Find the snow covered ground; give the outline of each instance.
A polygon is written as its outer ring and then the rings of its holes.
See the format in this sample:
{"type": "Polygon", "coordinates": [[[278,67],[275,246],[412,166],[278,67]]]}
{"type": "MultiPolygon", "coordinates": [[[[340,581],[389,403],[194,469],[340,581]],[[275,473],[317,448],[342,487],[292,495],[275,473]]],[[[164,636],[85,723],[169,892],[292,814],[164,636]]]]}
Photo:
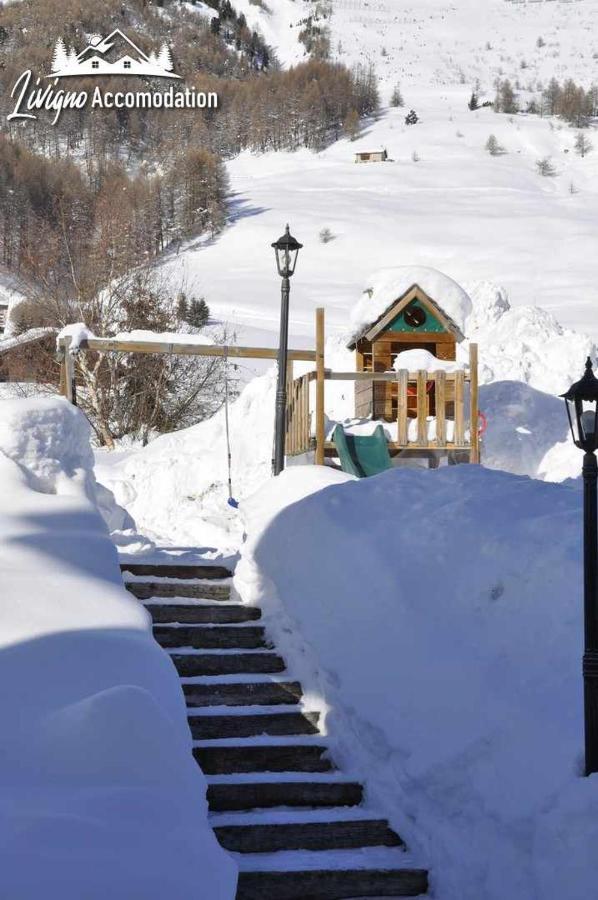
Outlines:
{"type": "MultiPolygon", "coordinates": [[[[337,332],[346,328],[349,309],[370,271],[396,265],[426,265],[441,269],[461,283],[488,279],[505,287],[514,306],[536,304],[555,315],[564,325],[598,337],[598,321],[594,313],[596,276],[594,212],[598,193],[598,149],[581,160],[572,150],[576,131],[558,120],[522,115],[511,117],[484,108],[472,113],[466,106],[476,79],[481,79],[481,98],[493,99],[496,76],[520,82],[523,104],[535,94],[525,88],[570,76],[588,87],[597,76],[598,0],[514,4],[503,0],[487,0],[482,7],[471,0],[429,0],[416,4],[402,0],[333,0],[331,26],[333,56],[347,63],[373,63],[381,80],[383,103],[388,103],[392,87],[400,80],[406,105],[404,109],[384,109],[378,121],[367,124],[358,141],[342,140],[322,152],[244,154],[228,164],[233,193],[231,225],[217,241],[195,243],[168,263],[171,271],[201,293],[216,313],[275,342],[280,295],[270,246],[289,220],[293,234],[304,244],[293,283],[290,326],[296,345],[313,341],[313,308],[326,306],[329,326],[337,332]],[[390,162],[355,166],[355,150],[387,147],[390,162]],[[539,176],[535,161],[549,155],[558,171],[555,178],[539,176]],[[492,158],[483,147],[492,132],[508,152],[492,158]],[[404,125],[405,112],[413,106],[421,119],[415,126],[404,125]],[[323,227],[336,237],[326,245],[318,240],[323,227]]],[[[289,50],[288,10],[293,6],[305,15],[310,4],[270,3],[271,12],[238,0],[237,7],[252,15],[289,63],[296,60],[289,50]]]]}
{"type": "Polygon", "coordinates": [[[312,707],[326,710],[326,727],[334,755],[346,771],[365,773],[369,797],[381,807],[411,848],[431,866],[433,895],[440,900],[582,900],[595,894],[598,778],[581,778],[583,741],[581,670],[581,492],[577,486],[554,485],[469,465],[426,472],[395,470],[364,480],[318,468],[288,470],[244,505],[248,536],[234,582],[244,601],[262,606],[266,623],[295,678],[300,678],[312,707]]]}
{"type": "Polygon", "coordinates": [[[2,603],[0,609],[0,715],[3,735],[0,751],[0,894],[20,900],[46,897],[93,900],[197,896],[233,900],[237,875],[231,858],[222,851],[208,825],[205,782],[191,755],[191,740],[178,675],[167,656],[152,639],[149,615],[123,587],[116,552],[97,509],[89,426],[83,416],[65,401],[56,399],[4,400],[0,404],[0,466],[3,502],[0,517],[0,566],[2,573],[2,603]]]}

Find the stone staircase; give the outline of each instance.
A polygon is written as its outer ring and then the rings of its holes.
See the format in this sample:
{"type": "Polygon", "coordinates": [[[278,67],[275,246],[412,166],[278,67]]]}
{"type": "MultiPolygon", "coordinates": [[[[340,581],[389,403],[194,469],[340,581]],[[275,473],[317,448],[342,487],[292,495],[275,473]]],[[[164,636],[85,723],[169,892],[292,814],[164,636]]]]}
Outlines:
{"type": "Polygon", "coordinates": [[[221,845],[234,855],[240,868],[237,900],[346,900],[351,898],[414,897],[427,893],[427,872],[412,865],[401,839],[386,822],[363,805],[363,787],[338,771],[319,732],[319,712],[303,709],[301,684],[286,677],[284,660],[276,653],[260,623],[261,610],[230,601],[229,571],[202,566],[155,566],[123,565],[127,587],[152,613],[155,639],[169,654],[180,676],[189,712],[189,724],[194,741],[193,755],[206,775],[211,824],[221,845]]]}

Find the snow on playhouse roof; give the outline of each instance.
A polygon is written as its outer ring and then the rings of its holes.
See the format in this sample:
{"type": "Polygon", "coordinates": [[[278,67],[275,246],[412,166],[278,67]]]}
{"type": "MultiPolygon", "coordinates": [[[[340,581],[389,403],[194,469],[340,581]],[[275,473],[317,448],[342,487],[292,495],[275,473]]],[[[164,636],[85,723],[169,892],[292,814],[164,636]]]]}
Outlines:
{"type": "Polygon", "coordinates": [[[472,301],[466,292],[453,280],[439,271],[431,268],[418,266],[405,266],[380,270],[368,279],[367,285],[360,299],[351,310],[350,319],[350,348],[375,323],[384,316],[389,309],[415,286],[419,287],[462,336],[466,321],[473,311],[472,301]]]}

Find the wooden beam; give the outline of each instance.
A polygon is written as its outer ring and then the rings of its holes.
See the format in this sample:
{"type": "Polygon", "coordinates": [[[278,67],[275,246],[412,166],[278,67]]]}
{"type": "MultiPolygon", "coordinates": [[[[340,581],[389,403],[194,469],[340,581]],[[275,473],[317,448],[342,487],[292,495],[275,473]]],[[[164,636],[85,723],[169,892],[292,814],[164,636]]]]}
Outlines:
{"type": "Polygon", "coordinates": [[[480,463],[480,442],[478,430],[479,406],[479,387],[478,364],[478,345],[471,342],[469,352],[470,382],[470,435],[471,451],[470,462],[476,464],[480,463]]]}
{"type": "MultiPolygon", "coordinates": [[[[277,359],[278,351],[272,348],[257,347],[190,344],[174,342],[160,342],[136,340],[123,340],[111,338],[91,338],[82,340],[80,344],[81,349],[99,352],[145,353],[181,355],[195,355],[199,356],[260,359],[277,359]]],[[[316,361],[316,352],[308,350],[288,350],[288,361],[316,361]]]]}
{"type": "Polygon", "coordinates": [[[323,308],[316,308],[316,315],[316,437],[316,446],[315,461],[316,465],[324,465],[324,452],[325,430],[324,413],[325,389],[325,312],[323,308]]]}
{"type": "Polygon", "coordinates": [[[453,344],[458,343],[453,333],[439,332],[384,332],[374,341],[374,346],[382,347],[386,344],[399,342],[400,343],[413,344],[416,338],[416,343],[453,344]]]}
{"type": "MultiPolygon", "coordinates": [[[[325,374],[325,380],[340,381],[346,380],[359,381],[366,381],[395,382],[397,378],[396,372],[392,371],[380,372],[376,373],[370,372],[337,372],[326,369],[325,374]]],[[[447,382],[455,382],[456,373],[446,373],[445,377],[447,382]]],[[[408,372],[409,381],[417,382],[418,372],[408,372]]],[[[469,379],[468,373],[464,373],[465,380],[469,379]]],[[[432,375],[435,373],[428,373],[432,375]]]]}

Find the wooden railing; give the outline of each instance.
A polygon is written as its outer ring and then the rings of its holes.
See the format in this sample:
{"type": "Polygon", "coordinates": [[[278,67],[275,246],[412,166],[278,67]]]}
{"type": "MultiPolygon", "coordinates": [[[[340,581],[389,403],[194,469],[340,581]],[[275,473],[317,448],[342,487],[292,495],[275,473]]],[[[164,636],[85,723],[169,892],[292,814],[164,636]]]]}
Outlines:
{"type": "Polygon", "coordinates": [[[312,426],[312,420],[310,406],[310,386],[315,378],[315,372],[309,372],[290,382],[287,388],[286,450],[287,455],[293,456],[307,452],[314,446],[311,438],[312,426]]]}
{"type": "Polygon", "coordinates": [[[476,344],[470,344],[469,367],[455,372],[436,371],[360,372],[335,372],[325,369],[313,371],[288,382],[287,429],[286,451],[288,455],[297,455],[316,449],[316,462],[323,461],[326,451],[332,449],[324,440],[324,402],[316,403],[314,423],[310,402],[310,383],[316,380],[316,402],[323,389],[326,381],[380,382],[397,384],[397,440],[388,442],[391,452],[409,451],[413,455],[434,451],[467,453],[470,461],[476,463],[480,461],[480,444],[478,428],[478,349],[476,344]],[[430,417],[435,419],[435,436],[428,437],[430,417]],[[415,437],[409,434],[409,424],[416,420],[415,437]],[[452,422],[452,433],[449,433],[448,422],[452,422]],[[410,411],[410,400],[415,399],[415,411],[412,402],[410,411]]]}

